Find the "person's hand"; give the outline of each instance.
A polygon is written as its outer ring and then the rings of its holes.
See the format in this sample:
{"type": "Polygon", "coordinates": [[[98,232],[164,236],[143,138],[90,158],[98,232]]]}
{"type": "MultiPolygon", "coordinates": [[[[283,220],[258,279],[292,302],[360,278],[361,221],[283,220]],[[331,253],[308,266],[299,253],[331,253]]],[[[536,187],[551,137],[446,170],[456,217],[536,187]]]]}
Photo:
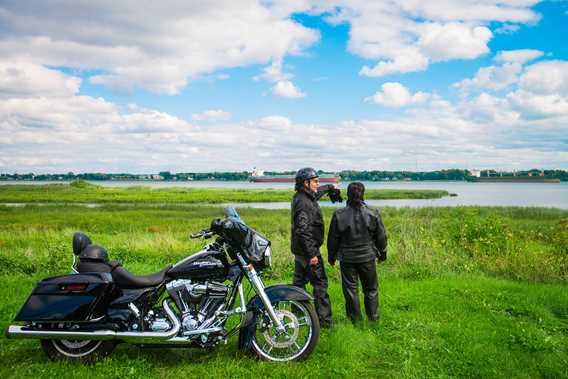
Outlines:
{"type": "Polygon", "coordinates": [[[315,256],[311,258],[309,264],[312,266],[316,266],[318,263],[318,258],[319,257],[315,256]]]}

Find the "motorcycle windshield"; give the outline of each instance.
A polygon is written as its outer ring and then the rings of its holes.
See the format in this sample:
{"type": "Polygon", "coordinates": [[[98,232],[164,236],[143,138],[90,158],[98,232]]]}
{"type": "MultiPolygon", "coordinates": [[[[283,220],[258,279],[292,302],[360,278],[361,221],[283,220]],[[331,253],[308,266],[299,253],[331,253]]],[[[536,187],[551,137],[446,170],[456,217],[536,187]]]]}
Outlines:
{"type": "Polygon", "coordinates": [[[244,222],[240,217],[234,207],[230,206],[226,206],[228,207],[225,207],[224,212],[226,218],[237,219],[244,224],[244,222]]]}
{"type": "Polygon", "coordinates": [[[259,262],[263,260],[266,249],[270,245],[270,241],[261,234],[246,225],[233,207],[225,207],[225,220],[223,223],[223,234],[224,236],[232,246],[241,252],[246,261],[251,262],[259,262]]]}

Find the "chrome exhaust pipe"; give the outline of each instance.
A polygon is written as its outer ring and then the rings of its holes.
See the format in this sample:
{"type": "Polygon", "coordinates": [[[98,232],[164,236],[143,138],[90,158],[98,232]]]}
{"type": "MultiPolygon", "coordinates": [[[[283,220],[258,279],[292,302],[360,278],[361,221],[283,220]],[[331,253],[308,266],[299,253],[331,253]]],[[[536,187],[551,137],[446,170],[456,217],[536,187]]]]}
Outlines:
{"type": "Polygon", "coordinates": [[[94,331],[88,332],[35,330],[31,330],[21,326],[13,325],[9,326],[5,333],[7,338],[22,339],[56,339],[79,340],[121,340],[134,343],[147,343],[162,342],[176,336],[181,328],[181,325],[176,316],[169,306],[166,298],[163,303],[163,307],[167,315],[173,326],[170,330],[163,332],[117,332],[109,330],[94,331]]]}

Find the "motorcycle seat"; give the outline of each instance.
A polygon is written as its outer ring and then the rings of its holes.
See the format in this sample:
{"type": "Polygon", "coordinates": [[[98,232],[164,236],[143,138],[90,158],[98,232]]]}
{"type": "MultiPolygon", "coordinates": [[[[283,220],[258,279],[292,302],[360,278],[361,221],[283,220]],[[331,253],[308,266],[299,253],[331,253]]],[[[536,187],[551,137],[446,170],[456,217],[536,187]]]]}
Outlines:
{"type": "Polygon", "coordinates": [[[114,281],[120,288],[125,289],[137,289],[149,287],[156,286],[163,282],[166,276],[166,272],[171,268],[171,265],[165,268],[158,272],[151,274],[140,276],[134,275],[127,270],[123,266],[117,265],[111,272],[114,281]]]}

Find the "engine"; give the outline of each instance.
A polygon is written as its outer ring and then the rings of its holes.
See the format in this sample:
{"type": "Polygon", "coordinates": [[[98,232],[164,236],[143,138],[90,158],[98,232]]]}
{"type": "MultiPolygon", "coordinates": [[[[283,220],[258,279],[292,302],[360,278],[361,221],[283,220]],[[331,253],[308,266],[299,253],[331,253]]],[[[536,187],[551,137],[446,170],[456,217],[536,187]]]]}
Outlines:
{"type": "Polygon", "coordinates": [[[171,282],[166,285],[168,293],[175,303],[178,309],[181,313],[181,322],[184,332],[191,331],[203,326],[206,327],[214,320],[215,312],[221,308],[224,302],[229,289],[225,284],[214,281],[199,283],[195,283],[187,279],[179,279],[171,282]]]}

